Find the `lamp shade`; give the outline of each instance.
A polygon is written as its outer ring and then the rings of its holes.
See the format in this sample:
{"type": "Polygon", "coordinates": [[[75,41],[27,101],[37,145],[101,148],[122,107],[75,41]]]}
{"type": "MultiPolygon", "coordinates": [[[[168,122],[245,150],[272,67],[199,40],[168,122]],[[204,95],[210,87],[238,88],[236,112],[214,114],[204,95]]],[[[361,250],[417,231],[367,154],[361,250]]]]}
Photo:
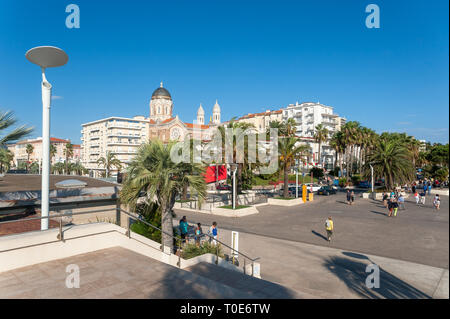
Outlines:
{"type": "Polygon", "coordinates": [[[50,46],[42,46],[36,47],[31,49],[26,52],[26,57],[29,61],[42,67],[42,68],[55,67],[61,66],[67,63],[68,59],[68,55],[62,50],[56,47],[50,46]]]}

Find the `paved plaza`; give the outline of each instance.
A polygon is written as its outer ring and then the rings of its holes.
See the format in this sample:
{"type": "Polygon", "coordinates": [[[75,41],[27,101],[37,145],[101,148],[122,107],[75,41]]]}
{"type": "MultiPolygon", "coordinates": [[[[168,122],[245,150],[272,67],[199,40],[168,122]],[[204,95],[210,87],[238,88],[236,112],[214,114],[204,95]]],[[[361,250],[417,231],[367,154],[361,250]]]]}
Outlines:
{"type": "Polygon", "coordinates": [[[189,222],[193,223],[202,222],[205,232],[214,220],[218,222],[219,232],[221,228],[238,231],[261,236],[340,249],[385,257],[448,269],[449,261],[449,203],[448,196],[442,196],[440,212],[432,208],[432,195],[427,196],[426,206],[417,206],[411,197],[406,200],[406,211],[399,210],[396,218],[387,218],[387,210],[380,201],[375,201],[368,199],[363,199],[358,196],[353,206],[347,205],[345,201],[345,193],[341,192],[330,196],[315,196],[313,201],[293,207],[285,207],[268,205],[257,207],[259,214],[236,218],[225,217],[179,210],[175,210],[178,220],[183,215],[187,216],[189,222]],[[324,227],[325,219],[331,215],[334,221],[335,234],[331,244],[326,241],[324,227]]]}
{"type": "Polygon", "coordinates": [[[49,298],[126,298],[141,299],[145,298],[158,299],[234,298],[309,298],[309,294],[302,294],[274,283],[252,277],[211,264],[200,263],[187,270],[182,270],[120,247],[116,247],[83,254],[4,272],[0,274],[0,298],[42,299],[49,298]],[[66,279],[69,274],[66,270],[67,265],[76,264],[80,270],[80,288],[67,288],[66,279]]]}

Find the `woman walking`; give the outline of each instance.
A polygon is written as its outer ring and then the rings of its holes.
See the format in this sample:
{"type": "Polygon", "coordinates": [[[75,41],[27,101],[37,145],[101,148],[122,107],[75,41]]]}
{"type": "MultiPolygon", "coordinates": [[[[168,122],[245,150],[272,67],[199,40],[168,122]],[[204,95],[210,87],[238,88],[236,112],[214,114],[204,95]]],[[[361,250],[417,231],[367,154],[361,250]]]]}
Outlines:
{"type": "Polygon", "coordinates": [[[327,234],[327,238],[328,242],[331,242],[331,238],[333,234],[334,226],[334,222],[333,224],[332,218],[333,217],[329,216],[325,223],[326,232],[327,234]]]}

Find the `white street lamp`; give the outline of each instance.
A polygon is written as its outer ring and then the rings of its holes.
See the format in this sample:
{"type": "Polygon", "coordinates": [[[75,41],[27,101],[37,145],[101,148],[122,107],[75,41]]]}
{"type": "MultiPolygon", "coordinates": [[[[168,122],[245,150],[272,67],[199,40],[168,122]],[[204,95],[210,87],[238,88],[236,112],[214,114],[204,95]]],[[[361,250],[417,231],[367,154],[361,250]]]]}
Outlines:
{"type": "MultiPolygon", "coordinates": [[[[40,66],[42,71],[42,82],[41,86],[42,90],[43,117],[42,136],[42,172],[41,195],[41,217],[48,217],[49,215],[49,188],[50,166],[50,113],[51,93],[52,85],[47,80],[45,76],[45,69],[51,67],[57,67],[66,64],[68,60],[67,54],[62,50],[58,48],[50,46],[41,46],[30,49],[26,53],[26,58],[31,62],[40,66]]],[[[47,230],[49,222],[47,218],[41,219],[41,230],[47,230]]]]}
{"type": "Polygon", "coordinates": [[[374,183],[373,170],[373,166],[370,164],[369,163],[371,170],[371,188],[373,194],[374,191],[374,183]]]}

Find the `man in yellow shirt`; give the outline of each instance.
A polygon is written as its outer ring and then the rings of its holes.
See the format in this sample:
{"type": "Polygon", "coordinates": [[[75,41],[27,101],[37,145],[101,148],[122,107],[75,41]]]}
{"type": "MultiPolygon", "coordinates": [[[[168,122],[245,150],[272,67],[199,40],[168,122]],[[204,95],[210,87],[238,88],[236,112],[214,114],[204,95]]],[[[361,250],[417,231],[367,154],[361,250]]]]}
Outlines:
{"type": "Polygon", "coordinates": [[[325,227],[326,229],[328,241],[331,242],[331,237],[333,234],[334,225],[333,224],[332,218],[333,217],[329,216],[325,223],[325,227]]]}

